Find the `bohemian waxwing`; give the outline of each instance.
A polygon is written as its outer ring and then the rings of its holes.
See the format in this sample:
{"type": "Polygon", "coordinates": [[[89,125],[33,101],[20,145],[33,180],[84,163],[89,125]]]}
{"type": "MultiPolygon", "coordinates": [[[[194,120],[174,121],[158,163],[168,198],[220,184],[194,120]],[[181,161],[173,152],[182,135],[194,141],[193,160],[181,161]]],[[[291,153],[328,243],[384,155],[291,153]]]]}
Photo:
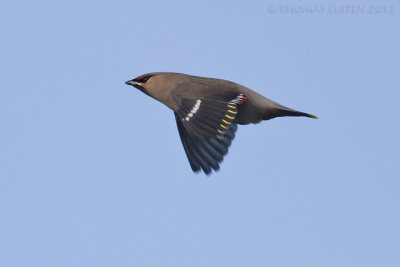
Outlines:
{"type": "Polygon", "coordinates": [[[301,112],[283,106],[239,84],[225,80],[187,75],[178,73],[158,72],[141,75],[125,83],[131,85],[148,95],[161,102],[173,110],[181,140],[192,170],[196,172],[201,170],[208,175],[214,170],[218,170],[223,159],[226,154],[237,129],[237,124],[257,123],[261,121],[284,116],[302,116],[312,118],[317,118],[313,115],[301,112]]]}

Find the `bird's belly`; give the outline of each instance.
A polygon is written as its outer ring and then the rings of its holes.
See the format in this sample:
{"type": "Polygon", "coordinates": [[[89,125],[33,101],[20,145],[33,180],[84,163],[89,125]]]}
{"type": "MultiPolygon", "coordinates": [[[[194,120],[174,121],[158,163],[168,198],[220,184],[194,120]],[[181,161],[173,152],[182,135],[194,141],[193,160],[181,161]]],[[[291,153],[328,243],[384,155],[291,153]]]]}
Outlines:
{"type": "Polygon", "coordinates": [[[239,108],[239,111],[237,116],[234,121],[235,123],[239,124],[244,125],[252,123],[259,123],[262,119],[263,117],[261,113],[260,115],[259,109],[256,108],[250,105],[246,105],[248,104],[246,102],[244,105],[239,108]]]}

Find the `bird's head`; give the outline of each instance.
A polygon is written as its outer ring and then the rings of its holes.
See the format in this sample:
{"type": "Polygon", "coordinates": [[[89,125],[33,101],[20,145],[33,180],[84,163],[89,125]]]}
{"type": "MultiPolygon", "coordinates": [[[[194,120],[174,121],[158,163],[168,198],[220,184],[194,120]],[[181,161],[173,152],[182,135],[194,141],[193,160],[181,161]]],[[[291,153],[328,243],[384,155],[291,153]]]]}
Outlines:
{"type": "Polygon", "coordinates": [[[149,74],[144,74],[137,77],[131,80],[124,82],[128,85],[134,86],[135,87],[144,93],[148,95],[150,94],[149,91],[154,80],[155,76],[157,76],[157,74],[153,73],[147,73],[149,74]]]}
{"type": "Polygon", "coordinates": [[[177,73],[165,72],[154,72],[150,73],[144,74],[124,83],[135,87],[147,95],[152,97],[158,100],[166,105],[171,108],[172,108],[171,92],[178,86],[187,79],[187,75],[177,73]]]}

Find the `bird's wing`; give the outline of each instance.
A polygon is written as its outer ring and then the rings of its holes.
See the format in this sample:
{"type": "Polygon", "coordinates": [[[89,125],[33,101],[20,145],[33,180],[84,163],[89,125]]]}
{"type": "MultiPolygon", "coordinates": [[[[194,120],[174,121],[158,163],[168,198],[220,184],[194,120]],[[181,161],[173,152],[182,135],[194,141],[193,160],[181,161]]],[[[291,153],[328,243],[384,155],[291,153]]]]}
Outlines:
{"type": "Polygon", "coordinates": [[[226,154],[237,129],[237,125],[233,122],[238,113],[238,105],[244,103],[247,99],[245,95],[240,93],[232,93],[226,95],[198,97],[189,97],[173,96],[174,100],[177,105],[175,112],[176,120],[182,143],[190,164],[193,171],[197,173],[201,169],[208,175],[213,170],[219,170],[219,163],[223,161],[223,156],[226,154]]]}

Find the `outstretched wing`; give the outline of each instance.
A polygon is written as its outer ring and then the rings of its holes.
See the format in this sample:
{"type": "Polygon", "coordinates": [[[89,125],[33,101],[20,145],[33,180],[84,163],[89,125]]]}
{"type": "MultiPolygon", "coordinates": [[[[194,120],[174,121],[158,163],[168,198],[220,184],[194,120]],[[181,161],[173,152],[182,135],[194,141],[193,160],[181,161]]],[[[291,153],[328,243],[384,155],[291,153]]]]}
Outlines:
{"type": "Polygon", "coordinates": [[[246,101],[247,97],[243,94],[239,93],[232,93],[232,94],[220,96],[211,96],[195,98],[183,98],[181,97],[174,99],[178,106],[175,115],[178,129],[182,143],[192,169],[195,172],[202,170],[208,175],[214,170],[219,170],[219,166],[227,152],[232,140],[235,136],[237,126],[234,121],[238,113],[238,106],[246,101]]]}

